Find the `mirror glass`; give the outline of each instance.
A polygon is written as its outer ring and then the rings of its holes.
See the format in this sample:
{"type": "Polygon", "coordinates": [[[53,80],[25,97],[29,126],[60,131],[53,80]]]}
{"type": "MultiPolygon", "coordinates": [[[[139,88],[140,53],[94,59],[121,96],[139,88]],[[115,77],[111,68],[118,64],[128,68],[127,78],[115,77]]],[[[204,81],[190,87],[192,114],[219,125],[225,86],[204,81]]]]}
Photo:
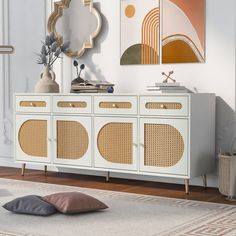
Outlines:
{"type": "Polygon", "coordinates": [[[98,34],[101,28],[101,18],[99,13],[93,6],[92,0],[62,0],[64,1],[54,2],[54,11],[49,18],[48,25],[49,32],[54,32],[57,38],[60,43],[64,43],[70,40],[70,49],[67,54],[68,56],[75,57],[80,57],[84,52],[86,48],[93,48],[93,40],[98,34]]]}

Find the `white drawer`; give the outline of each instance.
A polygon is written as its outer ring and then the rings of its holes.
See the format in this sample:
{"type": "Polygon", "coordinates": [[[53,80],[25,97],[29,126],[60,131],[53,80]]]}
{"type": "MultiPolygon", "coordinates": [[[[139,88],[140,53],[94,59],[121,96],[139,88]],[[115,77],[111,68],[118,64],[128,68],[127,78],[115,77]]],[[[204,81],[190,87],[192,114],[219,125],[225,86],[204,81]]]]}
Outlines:
{"type": "Polygon", "coordinates": [[[53,96],[53,112],[58,113],[90,113],[92,112],[91,99],[92,101],[91,96],[53,96]]]}
{"type": "Polygon", "coordinates": [[[117,96],[114,95],[110,96],[94,96],[94,113],[99,114],[125,114],[136,115],[137,113],[137,97],[135,96],[117,96]]]}
{"type": "Polygon", "coordinates": [[[51,108],[50,101],[50,96],[16,96],[15,101],[16,112],[33,112],[37,113],[38,112],[43,113],[41,112],[49,113],[51,108]]]}
{"type": "Polygon", "coordinates": [[[147,115],[168,116],[188,116],[189,110],[189,100],[188,96],[140,96],[140,115],[147,115]]]}

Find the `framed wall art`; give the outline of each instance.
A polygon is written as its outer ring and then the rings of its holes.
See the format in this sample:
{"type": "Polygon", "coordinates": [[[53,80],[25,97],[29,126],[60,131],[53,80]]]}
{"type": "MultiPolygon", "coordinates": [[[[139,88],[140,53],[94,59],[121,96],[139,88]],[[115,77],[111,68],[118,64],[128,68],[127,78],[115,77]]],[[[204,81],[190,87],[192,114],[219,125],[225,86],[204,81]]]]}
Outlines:
{"type": "Polygon", "coordinates": [[[121,0],[121,14],[120,18],[121,28],[120,63],[121,65],[144,64],[159,64],[160,46],[160,4],[159,0],[121,0]]]}
{"type": "Polygon", "coordinates": [[[205,17],[206,5],[205,0],[162,0],[162,63],[201,63],[205,62],[205,17]]]}

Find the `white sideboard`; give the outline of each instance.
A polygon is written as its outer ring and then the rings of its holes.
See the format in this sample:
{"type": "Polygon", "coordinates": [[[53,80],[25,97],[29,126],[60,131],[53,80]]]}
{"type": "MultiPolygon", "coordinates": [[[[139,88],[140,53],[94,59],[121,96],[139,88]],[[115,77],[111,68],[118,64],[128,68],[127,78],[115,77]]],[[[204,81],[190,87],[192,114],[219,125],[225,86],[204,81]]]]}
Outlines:
{"type": "Polygon", "coordinates": [[[206,174],[215,169],[215,94],[143,94],[139,95],[127,94],[14,94],[15,107],[15,161],[22,163],[22,175],[24,172],[26,163],[38,163],[46,166],[50,165],[104,171],[108,173],[115,172],[166,177],[181,178],[185,180],[185,191],[189,193],[189,179],[198,176],[202,175],[206,187],[206,174]]]}

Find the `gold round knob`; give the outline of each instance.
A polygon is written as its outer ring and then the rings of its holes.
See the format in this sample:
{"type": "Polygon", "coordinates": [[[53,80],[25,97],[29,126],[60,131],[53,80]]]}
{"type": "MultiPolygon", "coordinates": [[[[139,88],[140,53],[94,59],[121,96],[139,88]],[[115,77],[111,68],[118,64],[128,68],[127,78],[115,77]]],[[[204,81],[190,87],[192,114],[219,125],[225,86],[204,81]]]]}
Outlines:
{"type": "Polygon", "coordinates": [[[34,103],[32,102],[30,102],[30,106],[34,106],[34,103]]]}
{"type": "Polygon", "coordinates": [[[161,109],[166,109],[167,108],[165,104],[162,104],[160,105],[161,109]]]}
{"type": "Polygon", "coordinates": [[[112,107],[115,108],[118,106],[114,103],[113,105],[112,103],[112,107]]]}
{"type": "Polygon", "coordinates": [[[74,107],[74,104],[73,103],[69,103],[70,108],[71,107],[74,107]]]}

